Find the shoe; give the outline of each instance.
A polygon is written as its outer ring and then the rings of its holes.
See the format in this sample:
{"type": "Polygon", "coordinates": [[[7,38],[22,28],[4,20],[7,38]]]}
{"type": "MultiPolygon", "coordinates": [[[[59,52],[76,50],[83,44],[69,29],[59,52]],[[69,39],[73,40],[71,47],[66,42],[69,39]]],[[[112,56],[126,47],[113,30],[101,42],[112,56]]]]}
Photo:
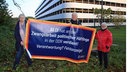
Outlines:
{"type": "Polygon", "coordinates": [[[32,67],[32,63],[27,65],[29,66],[27,67],[32,67]]]}
{"type": "Polygon", "coordinates": [[[16,70],[16,66],[13,66],[12,70],[16,70]]]}
{"type": "Polygon", "coordinates": [[[16,70],[16,69],[18,65],[16,64],[14,64],[12,68],[12,70],[16,70]]]}
{"type": "Polygon", "coordinates": [[[99,66],[102,66],[102,63],[99,63],[99,66]]]}
{"type": "Polygon", "coordinates": [[[105,69],[107,69],[109,67],[105,65],[104,68],[105,69]]]}

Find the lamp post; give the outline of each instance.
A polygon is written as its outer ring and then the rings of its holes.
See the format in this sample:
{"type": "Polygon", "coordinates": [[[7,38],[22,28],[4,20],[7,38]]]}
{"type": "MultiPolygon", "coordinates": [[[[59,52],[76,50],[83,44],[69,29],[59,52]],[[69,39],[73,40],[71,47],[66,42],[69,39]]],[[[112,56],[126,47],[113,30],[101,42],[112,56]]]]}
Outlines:
{"type": "Polygon", "coordinates": [[[101,17],[100,26],[102,24],[103,20],[103,0],[101,0],[101,17]]]}

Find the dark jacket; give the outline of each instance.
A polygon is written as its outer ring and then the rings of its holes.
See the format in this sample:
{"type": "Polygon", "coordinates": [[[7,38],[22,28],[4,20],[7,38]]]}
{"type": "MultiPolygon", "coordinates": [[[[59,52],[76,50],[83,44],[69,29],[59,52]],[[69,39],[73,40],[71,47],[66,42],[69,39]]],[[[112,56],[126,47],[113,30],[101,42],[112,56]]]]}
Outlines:
{"type": "MultiPolygon", "coordinates": [[[[20,49],[18,48],[23,46],[19,43],[22,41],[19,30],[20,30],[19,25],[19,21],[18,21],[15,27],[14,35],[16,40],[15,47],[17,52],[19,50],[20,49]]],[[[25,21],[25,24],[27,23],[26,19],[25,21]]],[[[27,25],[25,25],[25,26],[26,26],[27,25]]]]}
{"type": "Polygon", "coordinates": [[[71,19],[70,22],[71,24],[80,25],[81,25],[81,21],[77,20],[75,21],[71,19]]]}

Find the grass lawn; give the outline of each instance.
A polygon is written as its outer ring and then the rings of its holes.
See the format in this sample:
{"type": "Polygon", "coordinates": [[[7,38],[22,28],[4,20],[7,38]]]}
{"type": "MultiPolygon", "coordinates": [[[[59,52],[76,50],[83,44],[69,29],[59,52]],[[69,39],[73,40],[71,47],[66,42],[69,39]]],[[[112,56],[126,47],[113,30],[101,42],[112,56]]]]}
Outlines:
{"type": "MultiPolygon", "coordinates": [[[[15,55],[15,47],[14,49],[15,41],[13,35],[13,29],[15,28],[11,28],[11,29],[7,27],[1,26],[0,29],[0,72],[102,72],[103,70],[103,68],[99,66],[98,65],[98,60],[97,55],[91,55],[89,62],[90,63],[83,63],[77,64],[66,61],[49,60],[37,60],[35,59],[34,58],[32,67],[27,68],[27,63],[25,59],[24,54],[21,60],[21,62],[19,66],[16,71],[13,71],[11,70],[13,63],[15,55]]],[[[123,26],[119,28],[121,29],[117,29],[113,27],[109,28],[110,30],[113,34],[113,44],[114,44],[111,48],[111,50],[109,54],[109,66],[107,72],[126,72],[126,41],[126,28],[127,27],[123,26]]]]}

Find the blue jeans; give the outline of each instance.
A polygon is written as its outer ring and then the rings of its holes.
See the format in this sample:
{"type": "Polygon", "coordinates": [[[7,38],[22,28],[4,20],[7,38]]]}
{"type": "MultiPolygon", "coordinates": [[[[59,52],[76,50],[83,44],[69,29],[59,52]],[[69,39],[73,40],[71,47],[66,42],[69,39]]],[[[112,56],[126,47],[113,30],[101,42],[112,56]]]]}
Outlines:
{"type": "MultiPolygon", "coordinates": [[[[14,66],[12,67],[16,67],[16,65],[18,65],[22,56],[24,52],[24,49],[22,45],[21,48],[20,46],[18,51],[17,51],[14,63],[14,66]]],[[[33,64],[32,63],[32,62],[27,52],[25,56],[28,64],[29,65],[33,64]]],[[[25,51],[26,53],[26,50],[25,51]]]]}

